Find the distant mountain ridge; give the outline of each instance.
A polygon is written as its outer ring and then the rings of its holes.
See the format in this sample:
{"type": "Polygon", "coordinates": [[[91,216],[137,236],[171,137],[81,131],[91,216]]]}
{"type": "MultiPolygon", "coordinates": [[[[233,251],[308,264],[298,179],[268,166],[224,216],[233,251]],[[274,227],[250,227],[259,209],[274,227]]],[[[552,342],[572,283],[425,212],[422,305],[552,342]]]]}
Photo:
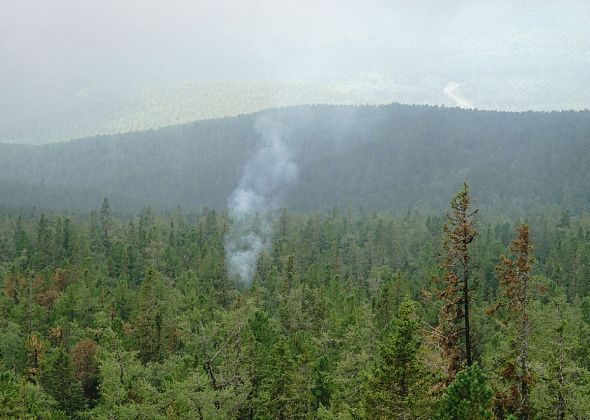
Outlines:
{"type": "Polygon", "coordinates": [[[386,89],[361,89],[343,84],[327,85],[322,83],[266,81],[241,81],[237,82],[190,82],[166,86],[159,86],[119,95],[102,97],[98,92],[82,90],[72,97],[63,99],[59,106],[48,106],[44,113],[38,112],[4,121],[0,117],[0,142],[31,144],[45,144],[89,136],[115,134],[152,129],[199,120],[212,119],[251,113],[270,108],[291,106],[303,104],[384,104],[394,100],[393,92],[386,89]]]}
{"type": "Polygon", "coordinates": [[[51,100],[31,103],[27,111],[0,112],[0,143],[45,144],[85,137],[141,131],[197,121],[253,113],[268,109],[312,104],[335,105],[385,105],[389,103],[423,104],[471,107],[488,110],[505,110],[518,111],[530,108],[531,103],[537,104],[534,110],[569,109],[583,110],[588,96],[587,90],[572,88],[570,79],[563,80],[549,89],[540,81],[523,84],[521,80],[490,80],[483,78],[454,81],[443,76],[428,76],[413,84],[378,72],[366,74],[358,80],[349,80],[335,77],[322,81],[294,81],[266,80],[185,82],[133,90],[124,93],[104,92],[90,88],[64,94],[51,100]],[[570,92],[566,100],[559,100],[563,91],[570,92]]]}
{"type": "Polygon", "coordinates": [[[509,113],[393,104],[380,106],[300,106],[124,134],[96,137],[40,146],[0,144],[0,205],[4,207],[32,206],[86,210],[97,208],[102,197],[109,197],[114,208],[121,211],[135,210],[149,205],[159,209],[212,207],[221,210],[226,207],[228,197],[238,183],[245,163],[262,145],[256,125],[260,118],[271,119],[281,127],[280,135],[291,151],[300,174],[296,183],[286,193],[285,206],[300,210],[359,208],[400,212],[415,209],[443,210],[451,195],[465,180],[471,184],[477,204],[491,212],[524,215],[549,208],[583,212],[590,208],[590,111],[509,113]]]}

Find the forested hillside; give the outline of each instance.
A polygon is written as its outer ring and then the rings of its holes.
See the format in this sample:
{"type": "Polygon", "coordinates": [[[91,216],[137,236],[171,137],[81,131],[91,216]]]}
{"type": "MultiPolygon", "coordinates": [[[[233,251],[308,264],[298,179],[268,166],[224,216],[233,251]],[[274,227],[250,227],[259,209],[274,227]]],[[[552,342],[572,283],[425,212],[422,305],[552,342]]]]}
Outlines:
{"type": "MultiPolygon", "coordinates": [[[[122,133],[149,129],[206,119],[223,117],[255,112],[274,107],[283,107],[310,103],[319,104],[381,104],[391,102],[395,98],[404,99],[403,91],[387,89],[364,89],[343,84],[330,85],[326,83],[262,81],[242,81],[238,82],[196,82],[154,87],[124,94],[102,96],[98,92],[83,90],[73,96],[48,105],[42,113],[38,108],[44,108],[35,102],[33,109],[19,116],[4,115],[0,116],[0,142],[10,142],[26,144],[44,144],[90,136],[122,133]]],[[[443,96],[442,89],[438,95],[443,96]]]]}
{"type": "Polygon", "coordinates": [[[578,213],[590,207],[590,112],[517,113],[476,111],[420,106],[389,105],[376,107],[328,106],[297,107],[121,135],[91,138],[43,146],[0,144],[0,205],[13,207],[30,206],[89,210],[107,196],[116,210],[136,211],[148,205],[157,209],[210,207],[220,210],[226,208],[228,196],[238,183],[245,163],[269,140],[259,121],[272,122],[274,133],[290,152],[292,161],[298,168],[299,178],[286,193],[285,206],[296,210],[362,208],[398,212],[428,208],[440,211],[453,191],[466,180],[471,182],[480,206],[496,213],[521,215],[547,208],[557,208],[578,213]]]}
{"type": "Polygon", "coordinates": [[[516,413],[521,418],[586,418],[590,410],[590,351],[590,219],[568,215],[531,217],[525,226],[514,222],[492,223],[486,214],[478,214],[468,229],[476,234],[469,247],[472,367],[460,370],[465,365],[461,337],[452,333],[457,321],[445,310],[456,305],[451,262],[455,257],[448,246],[454,221],[413,212],[401,217],[369,212],[338,212],[305,214],[281,211],[276,215],[272,247],[260,254],[253,285],[245,290],[225,271],[224,237],[232,221],[210,209],[197,214],[143,212],[127,220],[113,214],[107,201],[89,217],[31,212],[2,215],[0,225],[0,418],[116,418],[183,419],[252,418],[389,419],[394,418],[489,419],[493,412],[497,419],[516,413]],[[523,336],[528,346],[522,359],[523,336]]]}
{"type": "Polygon", "coordinates": [[[501,1],[265,0],[19,1],[2,2],[0,23],[0,420],[590,420],[590,1],[545,2],[501,1]]]}

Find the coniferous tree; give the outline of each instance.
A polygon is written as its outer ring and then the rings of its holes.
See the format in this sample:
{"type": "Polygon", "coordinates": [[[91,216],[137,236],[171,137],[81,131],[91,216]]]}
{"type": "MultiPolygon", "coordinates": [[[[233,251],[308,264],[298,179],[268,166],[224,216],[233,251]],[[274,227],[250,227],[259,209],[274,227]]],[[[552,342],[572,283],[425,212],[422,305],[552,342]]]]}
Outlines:
{"type": "Polygon", "coordinates": [[[41,378],[41,382],[44,388],[49,392],[58,403],[59,407],[69,415],[73,415],[84,408],[84,399],[82,387],[80,383],[75,376],[71,359],[67,351],[61,347],[57,347],[49,356],[47,362],[47,367],[42,373],[41,378]]]}
{"type": "Polygon", "coordinates": [[[96,359],[97,345],[95,341],[90,339],[82,339],[71,349],[71,358],[76,378],[80,381],[87,399],[92,401],[98,397],[97,389],[98,383],[98,363],[96,359]]]}
{"type": "Polygon", "coordinates": [[[582,314],[579,308],[568,303],[564,288],[558,288],[546,304],[535,303],[535,307],[531,314],[535,319],[535,324],[542,326],[535,333],[534,344],[531,348],[535,355],[535,366],[538,379],[531,391],[531,401],[535,409],[535,416],[542,418],[569,419],[579,419],[586,418],[590,412],[590,371],[579,359],[582,355],[581,350],[588,348],[588,336],[582,314]]]}
{"type": "Polygon", "coordinates": [[[104,198],[100,211],[100,222],[102,234],[102,245],[104,249],[107,254],[110,249],[110,231],[112,228],[112,211],[108,199],[104,198]]]}
{"type": "Polygon", "coordinates": [[[518,415],[522,420],[531,418],[530,393],[530,387],[532,383],[532,376],[530,371],[529,348],[530,325],[529,318],[529,307],[532,293],[531,274],[533,259],[531,242],[528,225],[524,224],[517,227],[517,237],[510,246],[510,251],[516,256],[513,258],[503,257],[500,264],[497,268],[502,294],[500,299],[490,312],[496,312],[501,309],[505,315],[504,324],[506,326],[510,350],[509,354],[503,355],[504,360],[500,377],[506,388],[498,391],[495,396],[496,404],[496,414],[501,418],[511,414],[518,415]]]}
{"type": "Polygon", "coordinates": [[[30,337],[26,344],[27,352],[27,377],[31,382],[38,383],[44,369],[47,349],[47,342],[35,332],[30,337]]]}
{"type": "Polygon", "coordinates": [[[487,383],[487,379],[478,364],[474,364],[457,373],[455,380],[448,387],[440,402],[436,418],[443,420],[483,420],[492,418],[492,400],[493,390],[487,383]]]}
{"type": "Polygon", "coordinates": [[[419,319],[417,314],[416,302],[406,299],[401,305],[397,317],[388,325],[386,335],[379,349],[380,360],[369,375],[366,394],[363,403],[366,417],[372,419],[414,419],[428,412],[428,405],[426,395],[429,374],[421,359],[420,351],[422,344],[419,319]]]}
{"type": "Polygon", "coordinates": [[[438,292],[438,296],[442,303],[439,313],[439,325],[436,332],[439,341],[447,364],[448,383],[454,379],[455,374],[465,366],[470,366],[473,361],[473,355],[470,318],[470,257],[469,246],[477,235],[474,225],[473,216],[479,211],[470,209],[471,201],[468,187],[466,183],[451,201],[450,206],[451,211],[447,216],[447,222],[444,227],[444,259],[442,265],[443,273],[442,278],[438,279],[441,286],[438,292]]]}
{"type": "Polygon", "coordinates": [[[162,354],[163,326],[163,313],[162,302],[163,284],[159,274],[152,266],[148,271],[139,289],[138,304],[138,313],[134,325],[134,331],[139,351],[139,357],[144,362],[159,360],[162,354]]]}
{"type": "Polygon", "coordinates": [[[71,220],[69,218],[65,218],[63,228],[63,245],[62,243],[64,253],[64,257],[71,258],[74,251],[74,231],[71,220]]]}
{"type": "Polygon", "coordinates": [[[253,342],[251,360],[250,373],[252,384],[251,392],[248,398],[249,405],[248,410],[251,419],[254,414],[254,401],[259,398],[260,390],[264,378],[265,368],[269,362],[272,351],[277,338],[277,333],[272,324],[268,313],[261,311],[257,311],[249,320],[248,324],[253,337],[253,342]]]}
{"type": "Polygon", "coordinates": [[[16,257],[20,256],[23,252],[29,249],[30,243],[30,239],[27,233],[24,228],[23,223],[23,219],[21,215],[19,215],[16,222],[14,238],[14,251],[16,257]]]}
{"type": "Polygon", "coordinates": [[[267,372],[262,382],[260,393],[259,402],[260,406],[259,415],[265,418],[287,419],[297,417],[302,417],[308,408],[309,396],[302,390],[302,386],[306,379],[301,376],[300,366],[295,355],[293,353],[287,340],[280,337],[273,347],[268,364],[265,368],[267,372]]]}
{"type": "Polygon", "coordinates": [[[153,402],[156,393],[153,387],[147,380],[147,371],[137,357],[137,351],[126,351],[123,347],[121,341],[113,330],[107,326],[107,314],[99,313],[100,339],[97,355],[98,360],[100,385],[99,386],[100,397],[99,404],[89,412],[89,417],[94,418],[159,418],[157,411],[153,402]]]}
{"type": "Polygon", "coordinates": [[[46,216],[42,214],[38,221],[37,226],[37,241],[36,246],[35,259],[37,264],[37,268],[42,269],[48,266],[51,262],[51,257],[52,253],[51,248],[51,235],[50,224],[46,216]]]}
{"type": "Polygon", "coordinates": [[[63,412],[58,409],[56,401],[42,389],[40,385],[28,382],[22,378],[18,378],[14,373],[10,371],[0,372],[0,418],[13,419],[54,419],[59,420],[67,418],[63,412]]]}
{"type": "MultiPolygon", "coordinates": [[[[70,228],[65,217],[56,212],[45,218],[50,241],[49,264],[39,264],[36,237],[40,213],[33,211],[21,220],[21,232],[31,232],[32,243],[15,253],[17,218],[0,212],[0,371],[11,371],[0,380],[0,418],[67,418],[52,396],[58,389],[75,396],[80,387],[58,382],[68,378],[81,383],[85,398],[73,407],[65,407],[73,417],[104,418],[317,418],[324,419],[363,418],[486,418],[490,407],[484,378],[460,373],[445,388],[437,377],[446,362],[434,334],[422,334],[422,328],[435,321],[438,308],[426,306],[405,316],[404,296],[417,300],[424,283],[437,269],[433,232],[440,221],[424,223],[425,215],[409,213],[404,217],[350,211],[348,215],[284,213],[283,227],[276,226],[280,241],[261,253],[255,281],[249,289],[238,289],[223,282],[223,236],[228,214],[207,212],[174,217],[146,212],[130,225],[113,216],[110,253],[103,252],[100,210],[93,217],[70,214],[70,228]],[[70,364],[62,353],[66,348],[70,364]]],[[[529,388],[531,418],[586,419],[590,410],[590,350],[590,301],[583,281],[589,254],[590,218],[572,213],[569,227],[558,227],[559,214],[527,219],[543,233],[541,253],[536,252],[535,275],[529,278],[529,292],[540,282],[550,285],[548,297],[529,293],[529,375],[535,379],[529,388]]],[[[490,223],[468,250],[478,261],[468,271],[481,280],[486,306],[496,292],[499,305],[494,317],[484,317],[479,302],[474,300],[470,320],[482,344],[476,353],[495,393],[495,416],[521,416],[515,408],[498,412],[499,395],[513,387],[521,394],[517,376],[503,376],[507,365],[519,369],[521,317],[521,284],[518,248],[510,251],[494,276],[499,256],[512,241],[508,222],[490,223]]],[[[457,318],[457,330],[460,365],[465,364],[463,318],[457,318]]],[[[461,258],[447,266],[456,272],[459,304],[461,296],[461,258]]]]}

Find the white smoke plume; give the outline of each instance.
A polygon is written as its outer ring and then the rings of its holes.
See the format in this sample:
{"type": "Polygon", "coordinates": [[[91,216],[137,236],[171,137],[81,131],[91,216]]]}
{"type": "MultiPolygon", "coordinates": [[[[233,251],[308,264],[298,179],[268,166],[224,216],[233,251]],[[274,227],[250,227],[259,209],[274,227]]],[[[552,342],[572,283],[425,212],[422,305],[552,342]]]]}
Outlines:
{"type": "Polygon", "coordinates": [[[254,127],[260,136],[261,147],[246,163],[237,187],[228,198],[229,213],[232,223],[225,239],[226,263],[230,276],[237,277],[242,284],[248,286],[252,283],[258,257],[271,243],[273,211],[279,209],[290,186],[295,183],[299,175],[299,169],[293,160],[292,154],[283,137],[284,131],[281,123],[261,116],[254,127]]]}
{"type": "Polygon", "coordinates": [[[470,109],[474,107],[471,101],[464,97],[458,90],[460,84],[455,82],[450,82],[443,88],[443,92],[450,98],[454,100],[459,107],[466,109],[470,109]]]}

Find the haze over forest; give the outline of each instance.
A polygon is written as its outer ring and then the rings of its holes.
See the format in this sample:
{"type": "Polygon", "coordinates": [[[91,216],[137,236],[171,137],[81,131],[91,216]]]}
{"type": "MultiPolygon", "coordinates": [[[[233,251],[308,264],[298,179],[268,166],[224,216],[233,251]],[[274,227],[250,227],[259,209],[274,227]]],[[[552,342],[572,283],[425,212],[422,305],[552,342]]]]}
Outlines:
{"type": "Polygon", "coordinates": [[[517,420],[590,419],[590,1],[372,0],[223,0],[19,0],[2,4],[0,18],[0,419],[122,419],[517,420]]]}
{"type": "MultiPolygon", "coordinates": [[[[478,203],[488,214],[522,216],[552,209],[581,213],[590,206],[590,182],[588,136],[590,132],[590,111],[550,113],[508,113],[400,105],[366,106],[344,106],[322,105],[264,111],[255,114],[169,127],[150,131],[89,138],[57,144],[34,146],[0,144],[0,202],[6,207],[35,206],[62,210],[75,209],[88,212],[99,206],[104,197],[109,197],[113,208],[124,213],[138,211],[148,206],[161,210],[212,208],[222,212],[227,208],[228,198],[243,176],[243,171],[259,150],[269,143],[268,133],[260,125],[271,125],[285,151],[270,150],[269,156],[257,164],[256,174],[265,184],[264,175],[287,155],[298,171],[295,182],[277,186],[282,190],[280,204],[295,210],[359,209],[385,211],[401,214],[407,211],[443,211],[454,188],[466,179],[472,183],[478,203]]],[[[280,171],[269,175],[280,179],[280,171]]]]}
{"type": "Polygon", "coordinates": [[[208,1],[195,2],[150,0],[146,1],[42,1],[26,0],[5,4],[0,20],[0,142],[46,143],[80,137],[145,129],[289,105],[321,103],[354,104],[398,103],[473,107],[494,110],[557,110],[586,108],[590,97],[590,29],[588,23],[590,5],[584,0],[563,2],[558,9],[549,1],[449,1],[443,3],[431,0],[415,2],[391,1],[348,2],[336,1],[208,1]]]}

